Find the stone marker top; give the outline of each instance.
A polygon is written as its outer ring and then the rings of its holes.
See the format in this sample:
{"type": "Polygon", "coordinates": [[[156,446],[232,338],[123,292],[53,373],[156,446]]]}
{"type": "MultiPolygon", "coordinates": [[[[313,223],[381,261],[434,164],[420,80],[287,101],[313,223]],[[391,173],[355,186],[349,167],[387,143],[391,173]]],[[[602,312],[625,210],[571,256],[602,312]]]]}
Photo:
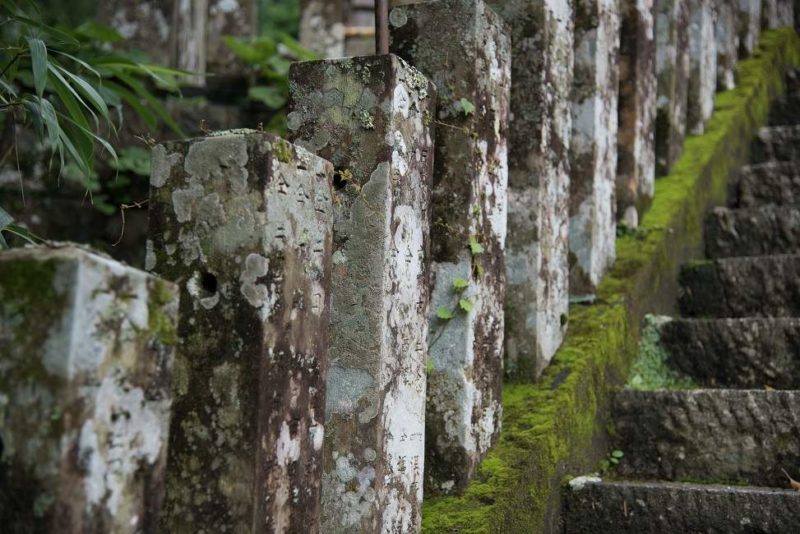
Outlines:
{"type": "MultiPolygon", "coordinates": [[[[351,183],[360,187],[368,182],[375,170],[373,163],[377,161],[390,161],[400,175],[405,174],[401,156],[410,145],[415,136],[426,136],[419,145],[431,147],[430,128],[423,128],[434,120],[421,102],[435,93],[435,86],[421,73],[402,59],[392,54],[333,60],[312,61],[292,64],[290,75],[290,112],[288,118],[288,128],[297,143],[331,161],[337,171],[337,180],[341,183],[351,183]],[[386,132],[385,143],[368,143],[359,131],[386,132]],[[406,120],[423,110],[426,124],[406,120]]],[[[415,155],[418,161],[430,156],[421,152],[415,155]]]]}

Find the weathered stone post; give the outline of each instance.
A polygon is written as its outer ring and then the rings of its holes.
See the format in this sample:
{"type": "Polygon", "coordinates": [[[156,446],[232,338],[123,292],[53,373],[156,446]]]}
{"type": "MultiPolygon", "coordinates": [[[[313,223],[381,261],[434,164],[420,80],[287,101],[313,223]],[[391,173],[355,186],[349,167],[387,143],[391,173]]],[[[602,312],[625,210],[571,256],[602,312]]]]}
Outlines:
{"type": "Polygon", "coordinates": [[[170,390],[178,306],[177,289],[171,284],[81,248],[65,245],[54,248],[17,249],[0,253],[0,442],[2,449],[0,468],[0,527],[5,532],[53,532],[75,534],[90,532],[140,533],[156,531],[163,490],[169,428],[171,396],[170,390]]]}
{"type": "Polygon", "coordinates": [[[348,0],[301,0],[300,41],[303,46],[318,53],[321,57],[330,58],[345,57],[347,10],[348,0]]]}
{"type": "Polygon", "coordinates": [[[510,39],[500,18],[481,0],[446,0],[394,8],[391,12],[392,51],[412,63],[437,84],[439,98],[432,196],[432,282],[426,415],[426,495],[463,490],[500,431],[502,411],[503,340],[505,281],[504,247],[506,234],[508,166],[507,137],[511,66],[510,39]]]}
{"type": "Polygon", "coordinates": [[[247,38],[253,37],[257,34],[258,13],[257,0],[206,0],[208,4],[208,23],[206,31],[207,65],[207,70],[215,75],[230,78],[241,77],[243,68],[242,62],[225,43],[223,37],[228,36],[247,38]]]}
{"type": "Polygon", "coordinates": [[[97,20],[115,29],[125,40],[125,46],[145,51],[152,63],[167,66],[172,66],[173,46],[172,37],[174,12],[176,8],[176,0],[157,0],[145,2],[138,0],[105,0],[97,3],[97,9],[96,16],[97,20]]]}
{"type": "Polygon", "coordinates": [[[705,124],[712,114],[714,107],[714,99],[717,87],[717,54],[716,27],[716,14],[713,4],[715,0],[690,0],[690,24],[689,28],[690,72],[688,93],[687,128],[690,133],[697,135],[703,133],[705,124]]]}
{"type": "Polygon", "coordinates": [[[729,90],[735,88],[735,75],[738,53],[737,47],[738,43],[737,26],[737,11],[735,3],[730,0],[716,0],[715,6],[717,15],[716,34],[717,58],[717,90],[729,90]]]}
{"type": "MultiPolygon", "coordinates": [[[[189,77],[188,81],[191,85],[200,86],[205,85],[208,59],[207,41],[208,37],[208,0],[175,0],[173,4],[173,9],[171,15],[170,33],[171,37],[168,64],[179,69],[190,71],[197,74],[189,77]]],[[[148,52],[152,45],[148,43],[148,52]]]]}
{"type": "Polygon", "coordinates": [[[573,50],[572,0],[490,0],[490,4],[508,22],[512,32],[512,67],[511,118],[509,130],[509,220],[506,257],[507,278],[506,321],[506,354],[509,371],[520,376],[535,377],[546,367],[560,345],[567,329],[569,294],[568,234],[569,162],[568,150],[571,133],[570,95],[572,84],[573,50]]]}
{"type": "Polygon", "coordinates": [[[690,68],[689,47],[690,0],[656,0],[656,42],[657,106],[656,139],[657,175],[666,175],[672,166],[681,155],[687,126],[687,100],[690,68]]]}
{"type": "Polygon", "coordinates": [[[639,215],[649,205],[654,193],[655,167],[655,132],[657,87],[655,67],[656,57],[654,0],[620,0],[621,20],[619,66],[618,151],[616,190],[617,217],[629,226],[637,227],[639,215]]]}
{"type": "Polygon", "coordinates": [[[290,95],[289,133],[299,144],[334,162],[336,177],[332,302],[331,349],[327,390],[322,532],[333,534],[359,532],[418,532],[423,485],[425,389],[425,362],[428,346],[430,193],[433,161],[433,122],[435,118],[435,88],[422,74],[394,55],[389,55],[293,64],[290,74],[290,95]]]}
{"type": "Polygon", "coordinates": [[[569,204],[570,294],[583,295],[593,293],[606,271],[614,263],[616,234],[615,195],[617,156],[618,100],[618,73],[617,60],[620,38],[619,8],[617,0],[576,0],[574,15],[574,80],[571,99],[572,111],[572,132],[570,148],[570,195],[569,204]]]}
{"type": "Polygon", "coordinates": [[[762,4],[761,27],[765,29],[771,29],[785,26],[794,27],[794,11],[793,0],[762,0],[762,4]]]}
{"type": "Polygon", "coordinates": [[[739,57],[742,58],[749,56],[755,49],[760,35],[761,21],[762,0],[737,0],[737,23],[739,43],[739,57]]]}
{"type": "Polygon", "coordinates": [[[319,504],[323,435],[332,219],[331,164],[270,134],[240,129],[193,140],[156,146],[153,150],[147,268],[181,284],[180,347],[176,357],[175,396],[162,530],[169,533],[220,532],[313,532],[319,528],[319,504]]]}

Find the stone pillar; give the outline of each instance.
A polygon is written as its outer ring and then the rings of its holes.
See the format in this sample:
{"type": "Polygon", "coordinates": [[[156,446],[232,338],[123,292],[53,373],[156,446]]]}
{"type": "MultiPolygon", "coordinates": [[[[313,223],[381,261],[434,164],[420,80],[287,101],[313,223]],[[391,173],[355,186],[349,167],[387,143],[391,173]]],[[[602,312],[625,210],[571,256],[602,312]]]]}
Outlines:
{"type": "Polygon", "coordinates": [[[749,56],[755,50],[760,34],[762,0],[736,0],[735,5],[737,9],[737,30],[739,42],[739,57],[742,58],[749,56]]]}
{"type": "Polygon", "coordinates": [[[173,4],[170,66],[195,73],[186,80],[190,85],[203,86],[206,82],[207,64],[208,12],[208,0],[175,0],[173,4]]]}
{"type": "Polygon", "coordinates": [[[147,53],[150,62],[160,65],[173,66],[173,57],[172,24],[177,0],[104,0],[97,2],[97,20],[113,28],[125,39],[124,47],[142,50],[147,53]]]}
{"type": "Polygon", "coordinates": [[[793,0],[762,0],[761,23],[761,28],[766,30],[785,26],[794,27],[794,21],[793,0]]]}
{"type": "Polygon", "coordinates": [[[242,62],[225,43],[223,37],[232,36],[239,38],[251,38],[256,36],[258,23],[257,0],[206,0],[208,4],[208,20],[206,32],[207,64],[207,71],[223,78],[239,78],[243,76],[245,67],[242,62]]]}
{"type": "Polygon", "coordinates": [[[504,253],[506,232],[508,167],[506,138],[508,125],[511,65],[510,39],[500,18],[481,0],[448,0],[397,7],[390,12],[392,51],[412,63],[437,84],[439,98],[432,196],[432,282],[426,422],[426,495],[460,491],[468,484],[478,465],[499,434],[502,412],[503,340],[505,281],[504,253]]]}
{"type": "Polygon", "coordinates": [[[291,95],[288,128],[297,143],[334,162],[336,178],[332,303],[331,348],[327,399],[322,532],[413,532],[419,529],[423,481],[425,388],[429,295],[429,267],[430,191],[432,178],[435,88],[422,74],[394,55],[294,64],[290,72],[291,95]]]}
{"type": "Polygon", "coordinates": [[[576,0],[574,16],[574,81],[571,98],[572,112],[572,132],[570,148],[569,248],[570,252],[570,294],[583,295],[594,292],[602,277],[615,259],[616,222],[615,209],[615,193],[617,158],[618,98],[618,77],[617,60],[620,38],[619,8],[617,0],[576,0]]]}
{"type": "Polygon", "coordinates": [[[167,492],[160,530],[171,533],[220,532],[313,532],[319,528],[319,503],[323,436],[332,222],[331,164],[270,134],[237,129],[194,140],[155,146],[153,153],[150,206],[150,239],[147,244],[147,268],[181,284],[180,347],[176,358],[175,399],[167,478],[167,492]]]}
{"type": "Polygon", "coordinates": [[[738,52],[737,19],[737,10],[735,4],[729,0],[715,0],[715,6],[717,15],[716,22],[717,72],[717,90],[732,90],[735,86],[735,75],[738,52]]]}
{"type": "Polygon", "coordinates": [[[509,220],[506,259],[507,276],[506,323],[506,358],[509,372],[530,378],[538,375],[546,367],[560,345],[566,332],[568,319],[568,249],[569,145],[571,133],[570,93],[572,85],[573,45],[572,0],[490,0],[490,4],[510,25],[512,36],[512,66],[511,119],[509,131],[509,220]]]}
{"type": "Polygon", "coordinates": [[[655,69],[656,55],[654,25],[654,0],[620,0],[621,20],[619,66],[618,151],[616,190],[617,217],[631,227],[638,226],[639,215],[648,206],[654,195],[655,165],[655,134],[657,85],[655,69]]]}
{"type": "Polygon", "coordinates": [[[690,133],[696,135],[702,134],[706,123],[713,113],[715,96],[717,85],[717,64],[716,13],[713,4],[715,0],[690,0],[690,25],[689,29],[690,57],[690,75],[688,93],[687,128],[690,133]]]}
{"type": "Polygon", "coordinates": [[[321,56],[327,58],[345,57],[345,35],[348,7],[348,0],[301,0],[300,42],[305,47],[316,52],[321,56]]]}
{"type": "Polygon", "coordinates": [[[53,532],[72,534],[91,532],[139,533],[156,531],[163,490],[171,405],[170,391],[178,305],[177,288],[145,273],[75,246],[10,250],[0,253],[0,441],[3,450],[0,465],[0,523],[4,532],[53,532]]]}
{"type": "Polygon", "coordinates": [[[661,176],[666,175],[682,153],[687,121],[687,101],[690,69],[689,46],[690,0],[656,0],[656,47],[657,105],[656,140],[657,175],[661,176]]]}

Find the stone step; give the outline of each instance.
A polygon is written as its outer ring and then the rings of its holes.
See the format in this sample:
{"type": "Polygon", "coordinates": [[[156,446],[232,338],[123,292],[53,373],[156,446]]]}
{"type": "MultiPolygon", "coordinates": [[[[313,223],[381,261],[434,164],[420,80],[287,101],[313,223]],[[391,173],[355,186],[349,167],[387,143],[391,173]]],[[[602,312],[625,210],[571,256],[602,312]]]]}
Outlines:
{"type": "Polygon", "coordinates": [[[786,478],[781,469],[792,472],[800,467],[800,391],[709,389],[702,390],[622,391],[615,395],[612,402],[612,411],[615,425],[611,442],[625,454],[615,469],[615,474],[623,478],[718,482],[777,487],[786,487],[786,478]]]}
{"type": "Polygon", "coordinates": [[[787,206],[766,205],[757,207],[733,209],[721,207],[716,208],[705,218],[704,233],[706,255],[711,258],[796,253],[800,252],[800,206],[787,206]]]}
{"type": "Polygon", "coordinates": [[[764,204],[789,205],[800,205],[800,165],[796,162],[766,162],[758,164],[744,166],[740,172],[737,190],[733,196],[734,206],[744,208],[764,204]]]}
{"type": "Polygon", "coordinates": [[[788,533],[800,531],[800,497],[795,490],[737,486],[689,484],[662,482],[632,482],[610,481],[580,477],[571,481],[565,495],[564,510],[565,534],[589,534],[606,533],[623,534],[710,533],[721,534],[788,533]]]}
{"type": "Polygon", "coordinates": [[[676,319],[660,324],[660,344],[667,356],[667,362],[670,367],[690,377],[697,383],[705,387],[763,388],[767,386],[777,389],[789,389],[800,386],[800,319],[788,318],[745,318],[741,319],[676,319]]]}
{"type": "Polygon", "coordinates": [[[679,276],[679,307],[682,315],[688,317],[800,317],[800,255],[775,255],[768,256],[733,258],[693,262],[682,267],[679,276]]]}
{"type": "Polygon", "coordinates": [[[800,125],[792,125],[788,126],[778,126],[761,128],[755,141],[753,142],[751,158],[753,163],[758,163],[768,161],[793,161],[800,160],[800,125]]]}

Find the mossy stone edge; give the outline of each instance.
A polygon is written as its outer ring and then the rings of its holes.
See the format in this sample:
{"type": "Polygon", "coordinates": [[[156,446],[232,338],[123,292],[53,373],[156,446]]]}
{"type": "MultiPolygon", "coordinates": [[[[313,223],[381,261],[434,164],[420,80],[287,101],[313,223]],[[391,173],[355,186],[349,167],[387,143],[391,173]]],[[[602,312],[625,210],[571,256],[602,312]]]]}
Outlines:
{"type": "Polygon", "coordinates": [[[503,431],[496,447],[481,464],[478,474],[462,496],[427,499],[423,511],[424,533],[490,533],[553,532],[559,530],[560,487],[564,477],[594,470],[605,453],[609,392],[625,381],[637,346],[641,321],[645,313],[669,313],[674,310],[678,268],[683,262],[700,255],[702,243],[702,220],[707,209],[726,200],[731,174],[748,159],[751,139],[766,121],[771,103],[784,92],[783,74],[786,69],[800,66],[800,37],[789,27],[763,33],[757,52],[737,65],[737,88],[716,95],[715,111],[703,135],[686,138],[683,155],[668,176],[657,180],[655,200],[636,231],[617,238],[617,263],[598,288],[598,302],[591,306],[573,306],[570,311],[569,334],[544,376],[535,384],[507,384],[504,391],[503,431]]]}

